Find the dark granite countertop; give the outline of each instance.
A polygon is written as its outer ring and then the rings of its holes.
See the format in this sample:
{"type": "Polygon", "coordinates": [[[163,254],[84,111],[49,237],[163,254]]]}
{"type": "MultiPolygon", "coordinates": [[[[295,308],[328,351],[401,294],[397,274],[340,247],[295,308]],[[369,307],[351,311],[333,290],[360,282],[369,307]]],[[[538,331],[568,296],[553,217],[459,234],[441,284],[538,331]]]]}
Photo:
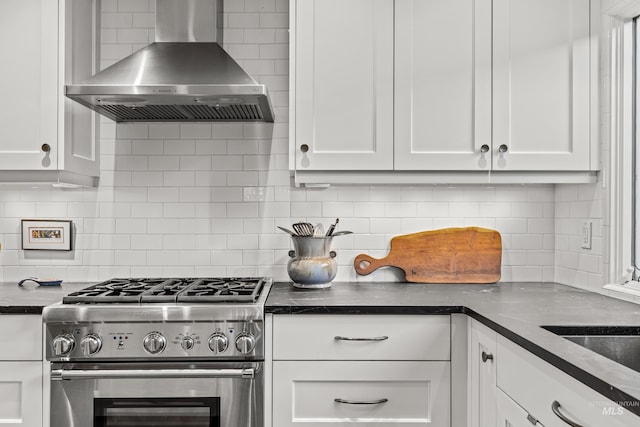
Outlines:
{"type": "Polygon", "coordinates": [[[501,283],[494,285],[445,285],[375,282],[335,282],[331,288],[315,290],[293,288],[290,283],[275,283],[266,302],[266,312],[277,314],[423,314],[464,313],[476,319],[612,400],[640,416],[640,373],[610,360],[541,328],[542,325],[606,326],[640,326],[640,306],[587,291],[551,283],[501,283]]]}
{"type": "Polygon", "coordinates": [[[0,314],[41,314],[43,307],[61,301],[63,296],[70,293],[88,286],[92,283],[85,282],[81,283],[64,282],[59,286],[37,286],[32,283],[25,283],[22,287],[17,285],[17,282],[0,282],[0,314]]]}
{"type": "MultiPolygon", "coordinates": [[[[313,290],[293,288],[290,283],[274,283],[265,308],[266,313],[285,314],[406,314],[410,315],[462,313],[471,316],[607,397],[617,402],[635,414],[640,415],[640,373],[623,366],[543,329],[541,325],[607,326],[640,326],[640,306],[590,292],[552,283],[502,283],[495,285],[433,285],[381,282],[337,282],[329,289],[313,290]]],[[[44,306],[59,302],[64,295],[86,287],[92,283],[79,283],[65,282],[59,287],[18,286],[11,282],[0,282],[0,314],[41,314],[44,306]]]]}

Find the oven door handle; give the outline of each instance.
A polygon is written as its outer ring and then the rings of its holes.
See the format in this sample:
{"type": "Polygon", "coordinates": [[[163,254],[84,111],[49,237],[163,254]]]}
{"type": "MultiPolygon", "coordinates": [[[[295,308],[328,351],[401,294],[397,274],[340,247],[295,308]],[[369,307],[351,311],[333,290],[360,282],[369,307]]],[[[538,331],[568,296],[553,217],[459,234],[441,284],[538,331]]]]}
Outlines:
{"type": "Polygon", "coordinates": [[[228,378],[253,379],[255,375],[255,369],[251,368],[249,369],[141,369],[77,370],[52,369],[51,374],[51,380],[57,381],[62,380],[85,379],[116,379],[139,378],[145,379],[154,378],[228,378]]]}

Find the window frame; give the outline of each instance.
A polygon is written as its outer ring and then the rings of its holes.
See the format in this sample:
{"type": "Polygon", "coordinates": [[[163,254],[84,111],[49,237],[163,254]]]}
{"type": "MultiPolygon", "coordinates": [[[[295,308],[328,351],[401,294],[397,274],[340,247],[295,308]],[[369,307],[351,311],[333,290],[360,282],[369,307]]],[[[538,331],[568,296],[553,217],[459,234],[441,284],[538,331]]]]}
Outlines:
{"type": "Polygon", "coordinates": [[[632,16],[617,16],[611,17],[609,64],[611,77],[609,83],[610,105],[610,151],[609,174],[610,199],[609,222],[609,283],[604,288],[640,296],[640,284],[636,280],[640,275],[640,269],[633,268],[637,253],[640,266],[640,235],[635,234],[634,227],[640,231],[640,195],[636,201],[634,196],[640,187],[640,181],[636,183],[634,177],[636,166],[640,167],[640,162],[636,157],[640,152],[634,148],[640,126],[636,126],[640,109],[634,105],[640,101],[639,91],[640,76],[636,77],[636,73],[640,71],[640,64],[636,65],[636,60],[640,60],[639,48],[640,26],[639,14],[640,10],[640,0],[636,0],[637,9],[632,16]],[[626,283],[633,286],[620,286],[626,283]]]}

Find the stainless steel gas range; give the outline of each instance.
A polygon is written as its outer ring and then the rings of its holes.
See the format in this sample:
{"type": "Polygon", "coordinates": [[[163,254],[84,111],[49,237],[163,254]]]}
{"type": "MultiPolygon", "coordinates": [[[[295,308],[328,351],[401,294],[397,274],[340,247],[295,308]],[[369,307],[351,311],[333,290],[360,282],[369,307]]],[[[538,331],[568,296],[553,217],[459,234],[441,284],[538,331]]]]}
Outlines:
{"type": "Polygon", "coordinates": [[[264,306],[272,281],[260,278],[189,278],[185,279],[113,279],[67,295],[62,302],[45,308],[43,314],[46,331],[46,355],[51,364],[51,425],[56,427],[99,426],[139,426],[263,427],[264,366],[264,343],[263,332],[264,306]]]}

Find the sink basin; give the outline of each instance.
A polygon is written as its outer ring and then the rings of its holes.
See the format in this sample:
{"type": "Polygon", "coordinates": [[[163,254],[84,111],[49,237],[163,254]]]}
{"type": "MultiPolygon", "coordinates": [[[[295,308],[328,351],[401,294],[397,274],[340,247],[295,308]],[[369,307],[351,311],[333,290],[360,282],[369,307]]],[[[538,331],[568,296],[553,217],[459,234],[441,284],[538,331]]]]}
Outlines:
{"type": "Polygon", "coordinates": [[[636,371],[640,372],[640,327],[629,326],[542,326],[542,328],[573,342],[636,371]]]}

